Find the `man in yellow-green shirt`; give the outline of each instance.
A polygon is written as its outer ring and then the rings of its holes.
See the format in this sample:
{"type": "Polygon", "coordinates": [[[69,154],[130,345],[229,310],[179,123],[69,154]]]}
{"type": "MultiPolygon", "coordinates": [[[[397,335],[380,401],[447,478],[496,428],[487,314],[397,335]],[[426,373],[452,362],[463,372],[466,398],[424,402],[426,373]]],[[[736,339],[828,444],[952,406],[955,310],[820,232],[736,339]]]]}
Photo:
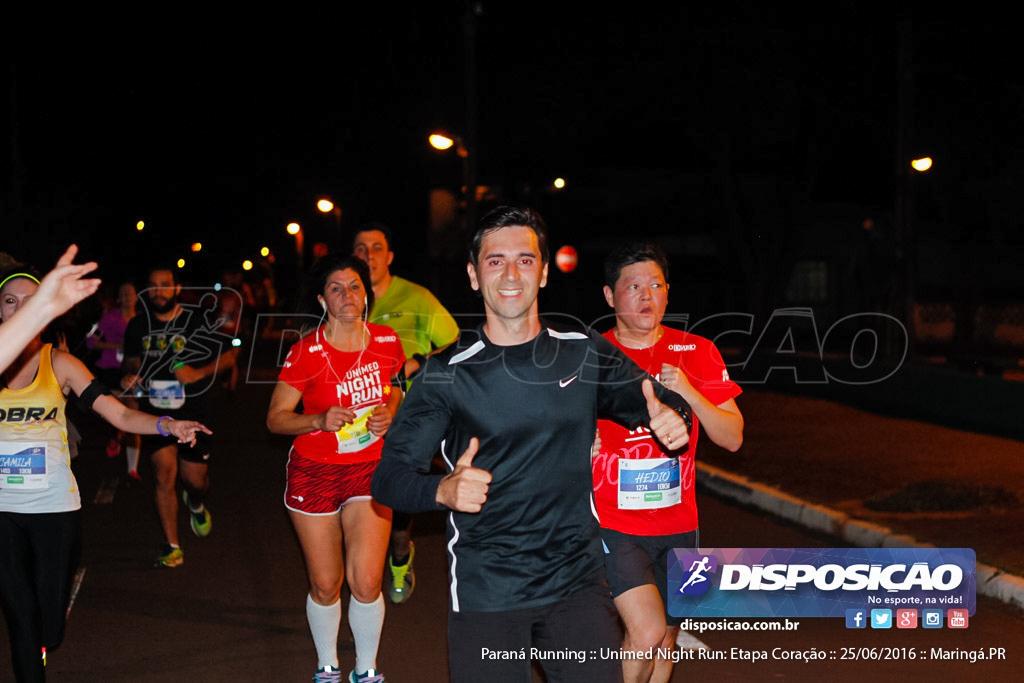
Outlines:
{"type": "MultiPolygon", "coordinates": [[[[390,273],[390,266],[394,257],[391,232],[387,225],[375,222],[362,225],[355,234],[353,252],[369,265],[375,301],[369,320],[392,328],[398,336],[406,356],[405,377],[412,377],[425,361],[426,357],[454,342],[458,337],[459,329],[453,317],[430,291],[422,286],[390,273]]],[[[413,568],[414,546],[411,540],[411,516],[394,511],[388,561],[391,577],[388,593],[390,600],[395,603],[405,602],[412,593],[415,583],[413,568]]]]}

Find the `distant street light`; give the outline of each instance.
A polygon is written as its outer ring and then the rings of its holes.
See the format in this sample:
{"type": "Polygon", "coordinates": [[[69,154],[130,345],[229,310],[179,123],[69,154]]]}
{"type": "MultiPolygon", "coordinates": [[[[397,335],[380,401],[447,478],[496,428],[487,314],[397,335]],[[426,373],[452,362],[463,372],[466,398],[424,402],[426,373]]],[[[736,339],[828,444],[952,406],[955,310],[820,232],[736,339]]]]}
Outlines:
{"type": "Polygon", "coordinates": [[[427,138],[431,146],[441,151],[446,151],[454,146],[458,155],[465,160],[469,155],[469,151],[462,139],[458,136],[451,136],[441,133],[433,133],[427,138]]]}
{"type": "Polygon", "coordinates": [[[196,252],[200,252],[202,249],[202,245],[200,242],[196,242],[191,245],[191,251],[196,252]]]}
{"type": "Polygon", "coordinates": [[[468,148],[461,137],[440,132],[435,132],[428,137],[428,141],[432,147],[441,151],[445,151],[454,147],[458,155],[462,160],[464,218],[465,222],[465,230],[471,230],[475,224],[476,202],[476,185],[474,173],[474,164],[468,148]]]}
{"type": "Polygon", "coordinates": [[[141,221],[138,221],[136,225],[136,229],[137,231],[141,231],[144,229],[145,225],[144,221],[140,220],[141,221]]]}
{"type": "Polygon", "coordinates": [[[929,170],[933,164],[933,160],[929,157],[922,157],[924,158],[914,159],[911,163],[911,167],[918,172],[924,172],[929,170]]]}
{"type": "Polygon", "coordinates": [[[444,151],[452,147],[454,143],[454,140],[444,135],[435,133],[430,135],[428,139],[429,143],[436,149],[444,151]]]}
{"type": "Polygon", "coordinates": [[[461,158],[466,159],[469,155],[469,151],[466,147],[462,139],[458,136],[436,132],[429,135],[428,141],[431,146],[440,151],[446,151],[454,147],[457,153],[461,158]]]}
{"type": "Polygon", "coordinates": [[[340,239],[341,233],[341,229],[342,209],[327,197],[323,197],[318,200],[316,206],[321,213],[333,215],[335,227],[337,233],[336,237],[340,239]]]}
{"type": "Polygon", "coordinates": [[[293,222],[288,224],[286,228],[287,232],[295,237],[295,245],[297,260],[297,273],[300,282],[304,273],[304,234],[301,227],[298,223],[293,222]]]}

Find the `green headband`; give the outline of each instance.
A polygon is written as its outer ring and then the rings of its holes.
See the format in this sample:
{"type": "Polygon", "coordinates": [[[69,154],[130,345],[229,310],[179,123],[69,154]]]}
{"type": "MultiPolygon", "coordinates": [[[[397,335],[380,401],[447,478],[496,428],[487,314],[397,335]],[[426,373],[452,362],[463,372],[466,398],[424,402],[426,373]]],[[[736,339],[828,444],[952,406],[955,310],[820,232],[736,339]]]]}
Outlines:
{"type": "Polygon", "coordinates": [[[16,278],[23,277],[31,280],[37,284],[41,284],[40,283],[39,279],[32,275],[28,273],[21,272],[17,272],[10,275],[1,281],[0,282],[0,290],[9,281],[16,278]]]}

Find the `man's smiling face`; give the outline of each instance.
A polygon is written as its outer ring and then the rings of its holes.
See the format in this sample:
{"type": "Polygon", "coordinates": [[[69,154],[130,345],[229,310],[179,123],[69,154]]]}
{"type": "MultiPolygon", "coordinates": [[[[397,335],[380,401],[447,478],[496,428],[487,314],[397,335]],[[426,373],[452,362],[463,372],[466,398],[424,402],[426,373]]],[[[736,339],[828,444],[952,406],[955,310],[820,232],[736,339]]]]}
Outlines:
{"type": "Polygon", "coordinates": [[[537,298],[540,289],[546,285],[548,270],[547,264],[543,262],[536,233],[531,228],[522,226],[510,226],[496,229],[485,234],[482,239],[476,266],[468,264],[468,272],[472,289],[481,292],[488,314],[509,321],[525,319],[536,312],[537,298]]]}

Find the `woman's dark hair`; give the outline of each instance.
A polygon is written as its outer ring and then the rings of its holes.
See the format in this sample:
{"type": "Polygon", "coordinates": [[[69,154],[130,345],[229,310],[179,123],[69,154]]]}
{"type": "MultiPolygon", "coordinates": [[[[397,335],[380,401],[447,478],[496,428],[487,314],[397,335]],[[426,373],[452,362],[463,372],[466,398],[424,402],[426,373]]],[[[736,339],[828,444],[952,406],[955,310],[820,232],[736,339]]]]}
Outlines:
{"type": "Polygon", "coordinates": [[[536,233],[542,264],[547,264],[549,260],[547,226],[541,215],[532,209],[521,207],[499,206],[488,213],[480,219],[477,229],[472,238],[469,247],[469,262],[476,267],[484,236],[493,231],[504,227],[521,226],[530,228],[536,233]]]}
{"type": "Polygon", "coordinates": [[[622,269],[633,264],[651,261],[658,264],[667,283],[669,278],[668,258],[662,248],[656,244],[635,242],[621,246],[608,255],[604,262],[604,272],[605,284],[613,290],[621,274],[622,269]]]}
{"type": "Polygon", "coordinates": [[[317,295],[323,295],[329,276],[333,273],[340,270],[351,269],[359,276],[365,290],[367,302],[364,316],[369,316],[375,301],[368,264],[353,254],[326,254],[316,261],[312,267],[307,279],[301,306],[319,315],[323,311],[317,302],[317,295]]]}

